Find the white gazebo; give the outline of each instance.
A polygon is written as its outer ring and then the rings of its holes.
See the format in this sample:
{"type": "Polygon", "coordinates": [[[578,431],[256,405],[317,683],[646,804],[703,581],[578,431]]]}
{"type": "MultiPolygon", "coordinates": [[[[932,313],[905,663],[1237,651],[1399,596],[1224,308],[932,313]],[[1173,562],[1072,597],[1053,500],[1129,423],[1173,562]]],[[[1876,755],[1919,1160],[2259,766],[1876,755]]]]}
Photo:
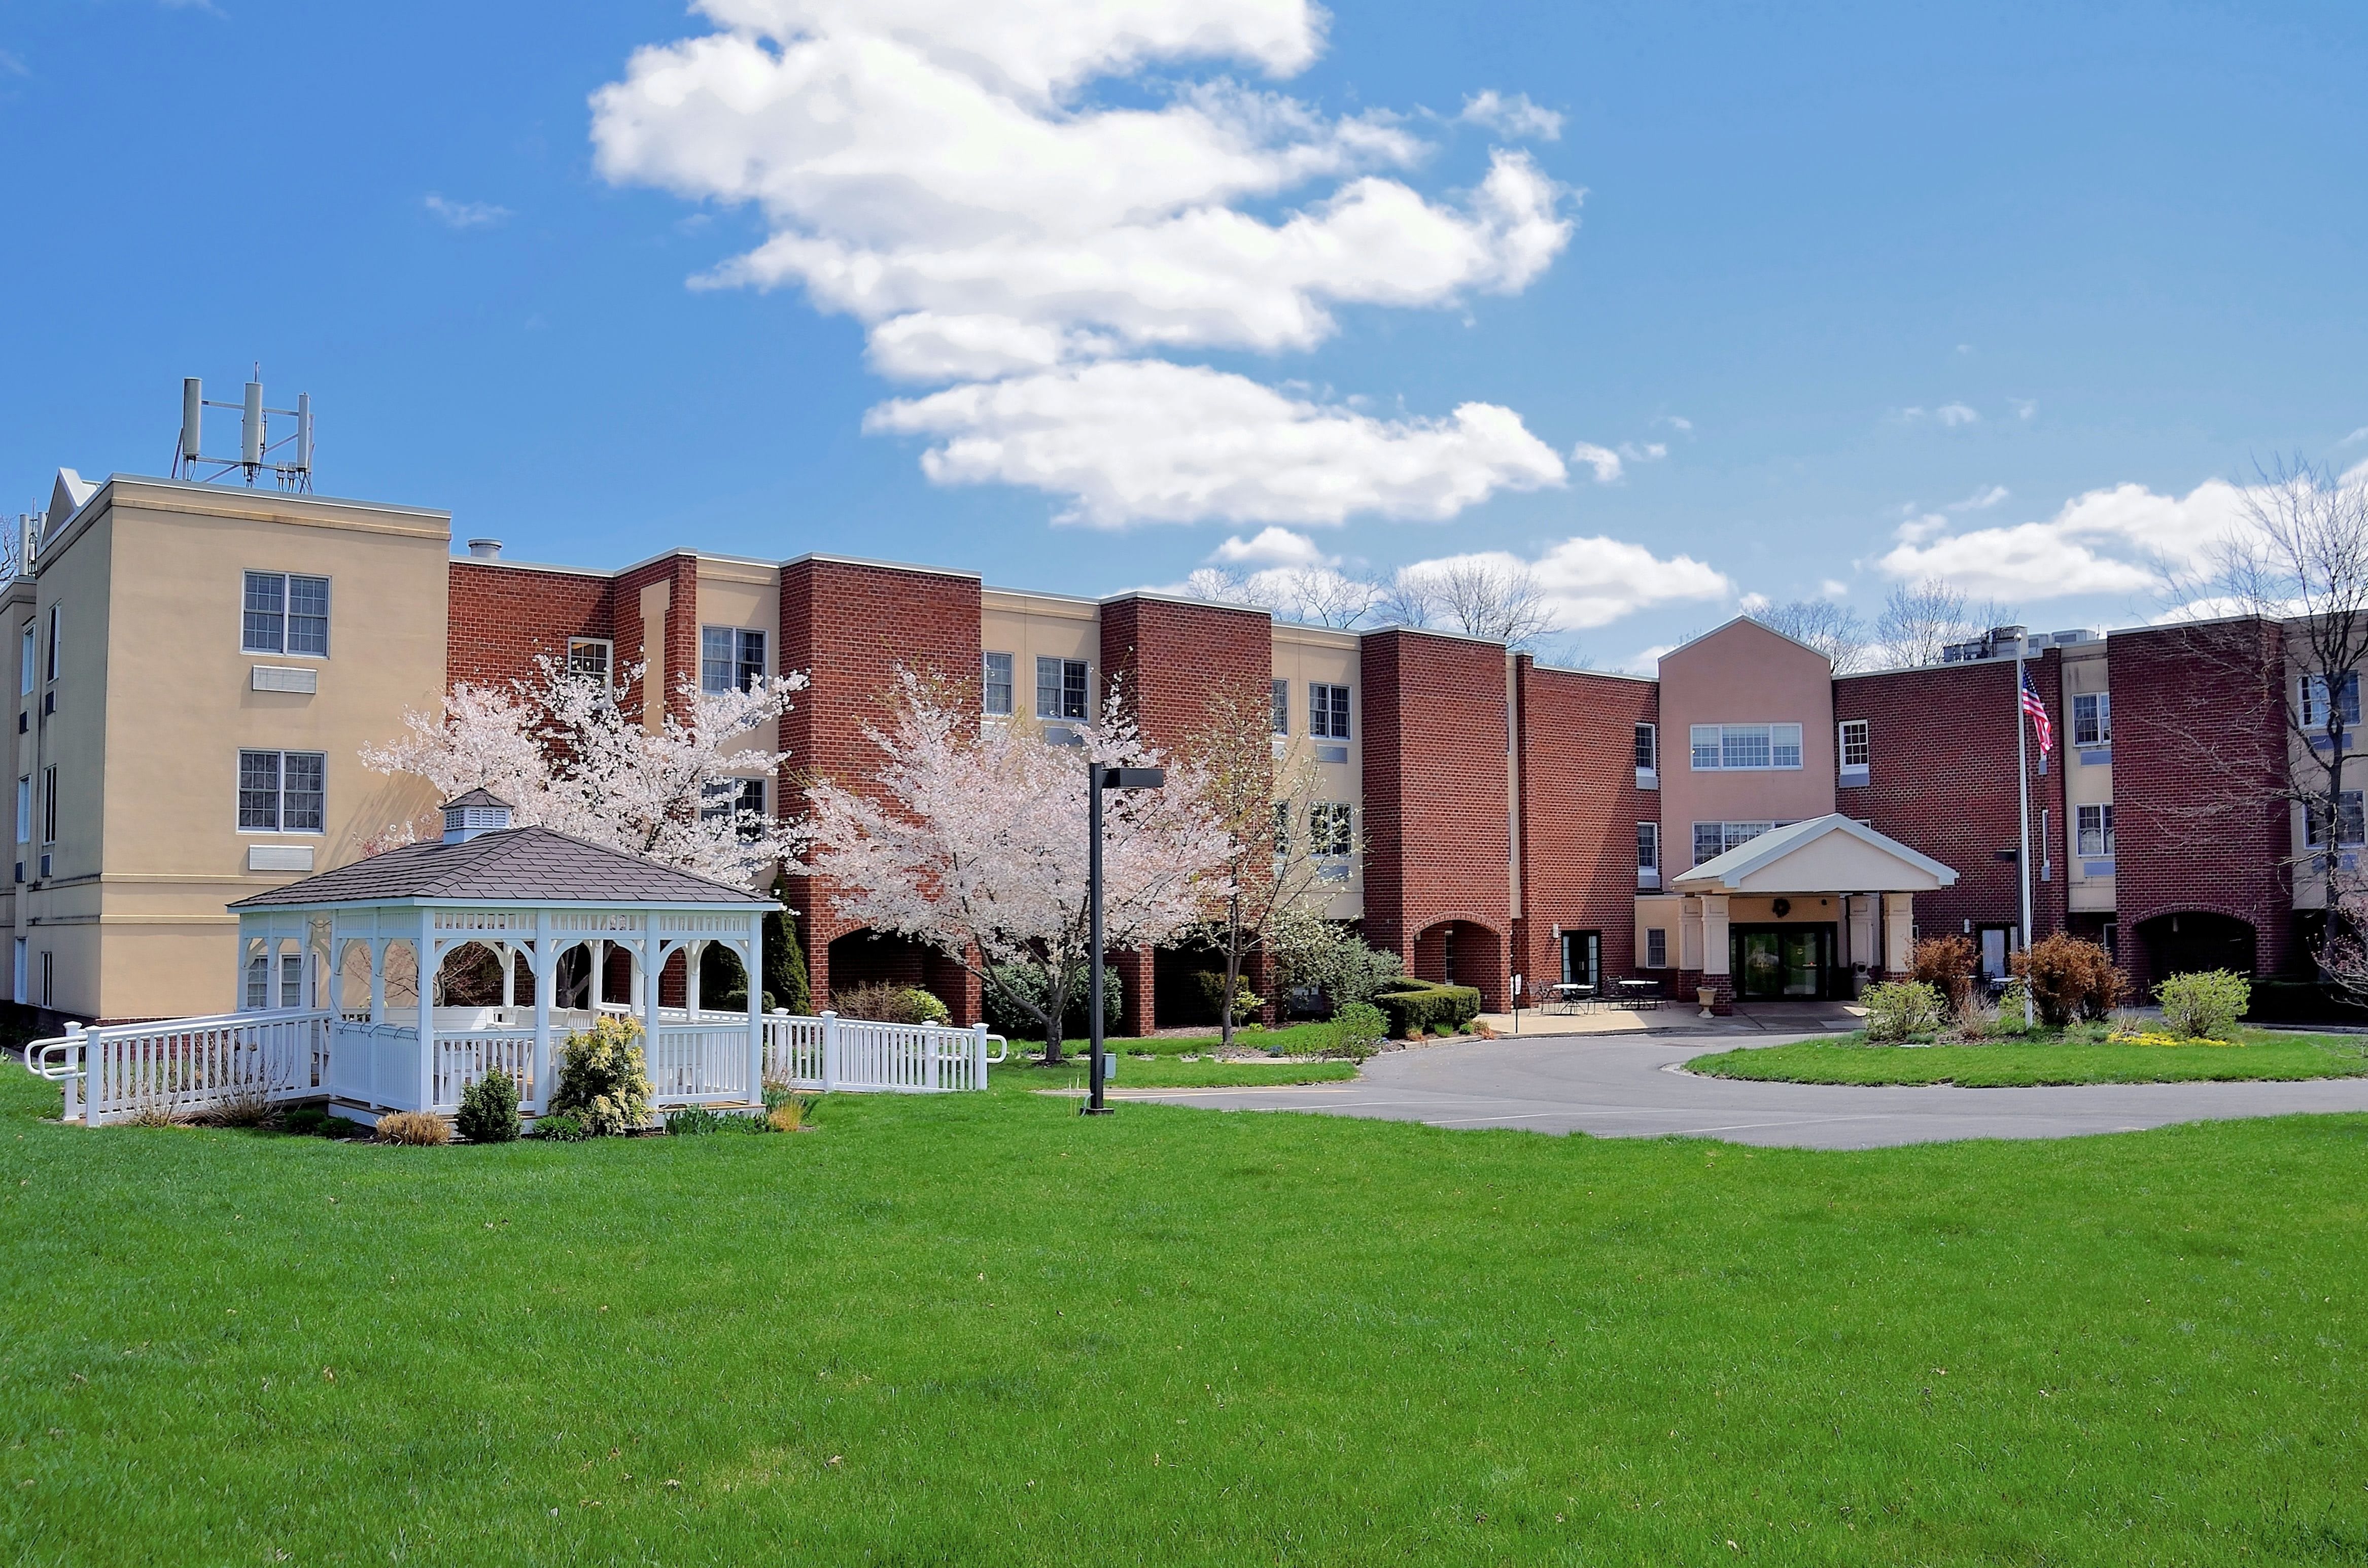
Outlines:
{"type": "Polygon", "coordinates": [[[479,789],[446,804],[442,839],[403,846],[230,904],[239,917],[238,981],[242,1014],[313,1019],[311,1080],[338,1112],[367,1122],[395,1109],[453,1113],[465,1085],[496,1065],[517,1081],[525,1114],[542,1112],[553,1089],[552,1044],[605,1013],[638,1017],[656,1106],[761,1108],[767,1040],[762,983],[762,925],[775,900],[539,826],[513,827],[507,803],[479,789]],[[491,955],[501,971],[499,1002],[439,1006],[447,960],[472,946],[491,955]],[[719,944],[734,954],[746,981],[746,1009],[724,1013],[703,1009],[699,979],[705,950],[719,944]],[[677,952],[683,957],[680,1003],[662,1005],[660,979],[677,952]],[[615,954],[630,959],[630,979],[613,997],[603,989],[615,954]]]}

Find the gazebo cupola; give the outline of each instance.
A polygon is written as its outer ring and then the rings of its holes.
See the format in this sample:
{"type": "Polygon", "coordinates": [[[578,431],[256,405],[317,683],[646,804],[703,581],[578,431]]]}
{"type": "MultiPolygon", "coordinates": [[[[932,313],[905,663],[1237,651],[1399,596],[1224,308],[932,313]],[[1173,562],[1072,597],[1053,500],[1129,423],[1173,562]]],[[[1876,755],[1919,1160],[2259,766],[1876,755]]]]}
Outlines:
{"type": "Polygon", "coordinates": [[[448,845],[466,843],[483,834],[509,830],[512,825],[514,806],[481,787],[470,790],[441,806],[443,824],[442,842],[448,845]]]}

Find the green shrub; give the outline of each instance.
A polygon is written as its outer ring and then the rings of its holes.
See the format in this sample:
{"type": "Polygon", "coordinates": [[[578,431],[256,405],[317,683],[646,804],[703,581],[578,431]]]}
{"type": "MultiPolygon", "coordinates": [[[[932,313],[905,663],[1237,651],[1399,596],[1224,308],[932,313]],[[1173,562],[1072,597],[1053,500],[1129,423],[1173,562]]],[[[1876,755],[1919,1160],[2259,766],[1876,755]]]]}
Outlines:
{"type": "MultiPolygon", "coordinates": [[[[1222,971],[1199,971],[1194,977],[1206,1016],[1213,1021],[1221,1017],[1224,987],[1224,976],[1222,971]]],[[[1237,982],[1233,1011],[1233,1022],[1238,1027],[1257,1017],[1264,1000],[1256,995],[1247,984],[1237,982]]]]}
{"type": "Polygon", "coordinates": [[[1942,994],[1935,985],[1927,982],[1912,980],[1875,984],[1867,990],[1861,999],[1867,1009],[1866,1030],[1870,1040],[1900,1041],[1939,1028],[1942,1016],[1942,994]]]}
{"type": "Polygon", "coordinates": [[[767,1119],[747,1115],[725,1114],[702,1107],[689,1107],[675,1111],[666,1116],[664,1123],[666,1133],[673,1136],[693,1136],[715,1133],[763,1133],[773,1130],[767,1119]]]}
{"type": "Polygon", "coordinates": [[[463,1088],[455,1119],[456,1129],[461,1137],[475,1144],[516,1141],[520,1135],[519,1099],[517,1085],[505,1071],[496,1066],[463,1088]]]}
{"type": "Polygon", "coordinates": [[[650,1121],[652,1089],[641,1044],[642,1027],[637,1020],[604,1015],[587,1030],[572,1033],[554,1053],[557,1059],[557,1084],[550,1103],[552,1112],[573,1112],[591,1136],[618,1135],[641,1129],[650,1121]]]}
{"type": "Polygon", "coordinates": [[[951,1013],[941,1000],[925,989],[877,983],[832,992],[832,1005],[840,1017],[901,1025],[950,1024],[951,1013]]]}
{"type": "Polygon", "coordinates": [[[587,1139],[593,1135],[580,1118],[571,1113],[557,1113],[544,1116],[538,1120],[534,1132],[537,1138],[557,1142],[575,1142],[587,1139]]]}
{"type": "MultiPolygon", "coordinates": [[[[1041,1007],[1046,1004],[1047,990],[1043,970],[1030,966],[999,966],[991,971],[996,983],[984,987],[984,1006],[990,1022],[998,1032],[1014,1039],[1044,1037],[1044,1025],[1013,1005],[1008,993],[1014,993],[1041,1007]]],[[[1080,960],[1071,970],[1062,1029],[1064,1037],[1078,1038],[1087,1034],[1087,967],[1080,960]]],[[[1116,1028],[1123,1014],[1122,976],[1114,965],[1105,965],[1105,1031],[1116,1028]]]]}
{"type": "Polygon", "coordinates": [[[1482,997],[1475,987],[1436,984],[1406,978],[1393,982],[1372,996],[1370,1004],[1383,1012],[1388,1021],[1388,1033],[1395,1038],[1409,1038],[1416,1030],[1427,1034],[1461,1034],[1479,1014],[1482,997]]]}
{"type": "Polygon", "coordinates": [[[1340,1008],[1332,1018],[1332,1032],[1327,1053],[1360,1063],[1378,1051],[1388,1032],[1388,1019],[1381,1010],[1369,1003],[1353,1003],[1340,1008]]]}
{"type": "MultiPolygon", "coordinates": [[[[2106,1017],[2120,1001],[2127,982],[2102,946],[2059,931],[2012,956],[2012,971],[2018,981],[2027,983],[2040,1022],[2057,1028],[2076,1020],[2092,1020],[2106,1017]]],[[[2019,1001],[2013,1011],[2020,1017],[2019,1001]]]]}
{"type": "Polygon", "coordinates": [[[2237,1019],[2244,1015],[2250,999],[2250,982],[2243,975],[2224,969],[2175,975],[2159,983],[2158,992],[2166,1031],[2183,1039],[2232,1040],[2237,1019]]]}
{"type": "Polygon", "coordinates": [[[324,1108],[318,1107],[301,1106],[284,1112],[279,1125],[284,1132],[300,1136],[322,1135],[325,1131],[326,1125],[334,1119],[324,1108]]]}

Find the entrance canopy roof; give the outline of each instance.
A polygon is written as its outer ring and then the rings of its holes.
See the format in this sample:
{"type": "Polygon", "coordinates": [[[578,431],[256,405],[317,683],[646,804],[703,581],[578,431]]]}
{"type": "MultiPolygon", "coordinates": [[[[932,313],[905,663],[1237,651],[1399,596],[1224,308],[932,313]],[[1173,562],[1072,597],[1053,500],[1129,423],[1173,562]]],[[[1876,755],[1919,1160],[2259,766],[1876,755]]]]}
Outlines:
{"type": "Polygon", "coordinates": [[[1748,893],[1922,892],[1950,886],[1958,879],[1956,870],[1842,814],[1833,813],[1778,827],[1676,876],[1669,887],[1680,893],[1748,893]]]}

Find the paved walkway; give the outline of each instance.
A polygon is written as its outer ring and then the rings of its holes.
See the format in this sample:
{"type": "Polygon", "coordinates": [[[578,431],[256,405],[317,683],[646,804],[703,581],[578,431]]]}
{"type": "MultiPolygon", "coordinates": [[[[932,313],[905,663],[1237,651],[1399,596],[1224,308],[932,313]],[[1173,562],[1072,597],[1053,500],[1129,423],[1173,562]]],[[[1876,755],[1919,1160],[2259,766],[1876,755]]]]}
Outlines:
{"type": "MultiPolygon", "coordinates": [[[[2329,1111],[2368,1111],[2368,1077],[2284,1083],[2183,1084],[2012,1088],[1800,1085],[1700,1077],[1673,1070],[1691,1056],[1740,1043],[1724,1032],[1714,1036],[1603,1036],[1481,1040],[1384,1053],[1352,1082],[1269,1088],[1113,1091],[1113,1099],[1184,1104],[1219,1109],[1284,1109],[1423,1122],[1444,1128],[1503,1128],[1612,1136],[1691,1135],[1764,1146],[1855,1149],[1973,1138],[2045,1138],[2133,1131],[2193,1120],[2329,1111]]],[[[1796,1037],[1760,1035],[1768,1045],[1796,1037]]]]}

